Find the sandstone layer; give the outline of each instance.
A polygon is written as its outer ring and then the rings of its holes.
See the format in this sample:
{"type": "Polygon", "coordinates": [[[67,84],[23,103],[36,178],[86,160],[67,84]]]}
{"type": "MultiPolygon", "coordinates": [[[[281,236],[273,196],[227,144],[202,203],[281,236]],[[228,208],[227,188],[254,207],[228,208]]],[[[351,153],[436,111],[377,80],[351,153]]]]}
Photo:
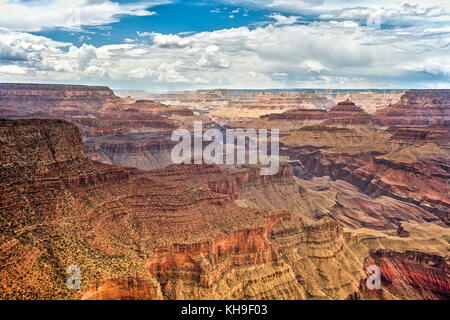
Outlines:
{"type": "MultiPolygon", "coordinates": [[[[375,251],[388,247],[414,248],[417,242],[427,245],[425,252],[435,251],[438,256],[445,256],[445,231],[436,225],[431,238],[425,230],[432,227],[423,226],[420,233],[415,225],[404,225],[410,236],[405,238],[364,231],[354,233],[346,231],[328,216],[313,222],[298,213],[282,210],[268,210],[236,206],[229,192],[218,188],[221,193],[211,192],[216,186],[208,177],[218,168],[189,166],[149,172],[98,163],[84,156],[80,133],[74,125],[57,120],[0,121],[1,163],[1,246],[0,250],[1,270],[0,296],[5,299],[65,299],[70,298],[93,299],[298,299],[321,298],[343,299],[361,291],[358,286],[365,279],[364,262],[375,251]],[[66,270],[69,265],[79,265],[82,273],[82,290],[69,290],[65,284],[67,277],[66,270]],[[187,182],[190,176],[200,177],[196,183],[183,183],[176,177],[181,172],[187,182]],[[205,169],[207,173],[203,175],[197,173],[205,169]]],[[[236,182],[239,191],[251,187],[263,188],[273,185],[292,185],[293,174],[289,166],[284,165],[277,176],[263,179],[253,173],[253,168],[244,168],[222,175],[236,182]]],[[[437,282],[428,290],[444,296],[445,283],[437,282]]],[[[411,288],[418,283],[413,278],[408,284],[411,288]]]]}
{"type": "Polygon", "coordinates": [[[397,125],[419,125],[446,124],[450,122],[450,90],[409,90],[403,95],[399,101],[376,112],[374,115],[380,125],[388,126],[397,125]]]}
{"type": "Polygon", "coordinates": [[[450,238],[448,90],[410,90],[398,101],[401,91],[341,91],[337,90],[289,91],[248,91],[218,90],[151,96],[159,101],[118,97],[107,87],[1,84],[0,117],[14,119],[48,118],[44,120],[0,120],[0,298],[12,299],[449,299],[448,245],[450,238]],[[174,144],[169,137],[176,128],[192,129],[193,121],[202,119],[205,128],[218,127],[208,116],[233,128],[280,128],[281,164],[274,176],[260,176],[258,166],[171,165],[170,152],[174,144]],[[367,290],[365,268],[374,264],[380,267],[382,283],[381,290],[367,290]],[[81,266],[82,290],[68,290],[66,268],[71,265],[81,266]],[[229,110],[242,110],[237,117],[229,110]]]}
{"type": "Polygon", "coordinates": [[[170,150],[173,144],[170,140],[171,132],[179,127],[192,128],[194,120],[203,120],[206,126],[212,122],[195,116],[191,110],[184,108],[170,106],[149,100],[136,100],[130,97],[121,98],[115,95],[113,91],[106,87],[62,85],[22,84],[0,84],[0,118],[13,119],[64,119],[77,125],[81,129],[87,157],[106,163],[148,169],[161,168],[171,164],[170,155],[170,150]]]}

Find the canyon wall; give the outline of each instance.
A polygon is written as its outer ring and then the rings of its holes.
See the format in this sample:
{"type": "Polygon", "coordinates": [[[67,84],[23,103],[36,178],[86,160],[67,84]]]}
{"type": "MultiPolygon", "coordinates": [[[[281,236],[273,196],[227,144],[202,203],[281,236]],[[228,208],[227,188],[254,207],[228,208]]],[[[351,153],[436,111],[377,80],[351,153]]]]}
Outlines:
{"type": "Polygon", "coordinates": [[[450,90],[408,90],[401,98],[399,101],[387,107],[376,112],[374,115],[380,125],[388,126],[397,125],[419,125],[446,124],[450,122],[450,90]]]}
{"type": "Polygon", "coordinates": [[[355,102],[357,106],[371,113],[397,102],[405,91],[401,90],[357,90],[307,89],[294,89],[290,90],[277,89],[267,90],[210,90],[188,91],[179,93],[163,94],[151,94],[147,98],[174,106],[187,107],[200,114],[209,115],[215,121],[221,124],[227,124],[234,121],[254,119],[267,114],[277,114],[288,110],[305,109],[325,109],[333,106],[342,101],[349,99],[355,102]]]}
{"type": "Polygon", "coordinates": [[[368,97],[378,101],[366,108],[346,98],[359,96],[362,92],[245,92],[221,90],[167,95],[166,99],[181,99],[176,107],[152,101],[117,97],[106,87],[2,84],[0,94],[0,116],[17,120],[0,120],[0,280],[0,297],[6,299],[360,299],[448,299],[449,169],[448,91],[407,91],[400,101],[378,106],[380,101],[393,100],[399,92],[386,92],[384,98],[368,97]],[[205,116],[225,106],[224,102],[250,110],[254,107],[265,111],[263,116],[236,120],[233,115],[225,115],[220,121],[234,128],[279,128],[282,163],[274,176],[260,176],[258,166],[220,167],[213,165],[171,165],[169,154],[173,146],[169,136],[175,128],[192,129],[193,120],[203,120],[205,129],[218,126],[205,116]],[[380,290],[367,290],[365,269],[373,263],[381,268],[382,286],[380,290]],[[68,290],[66,268],[71,265],[81,266],[82,290],[68,290]],[[184,105],[183,99],[190,99],[191,106],[184,105]]]}
{"type": "MultiPolygon", "coordinates": [[[[0,84],[0,118],[9,119],[35,119],[39,118],[54,119],[62,119],[76,124],[81,130],[85,147],[85,152],[88,157],[110,164],[148,169],[161,168],[171,164],[170,151],[173,144],[170,140],[171,132],[179,127],[191,128],[194,120],[203,120],[195,116],[191,110],[179,107],[173,107],[149,100],[136,100],[129,97],[121,98],[115,95],[109,87],[72,85],[12,84],[0,84]]],[[[212,122],[207,119],[203,119],[206,126],[212,122]]]]}
{"type": "MultiPolygon", "coordinates": [[[[0,123],[0,134],[3,152],[0,189],[1,237],[0,258],[2,264],[0,294],[3,299],[66,299],[70,298],[91,299],[209,299],[213,298],[246,299],[274,299],[345,298],[357,291],[365,276],[363,264],[370,253],[399,242],[396,237],[380,234],[353,234],[346,231],[336,222],[326,217],[313,222],[298,213],[282,210],[269,210],[239,207],[231,200],[229,192],[217,193],[210,191],[215,186],[200,178],[198,185],[180,183],[174,172],[182,173],[188,183],[188,176],[200,176],[193,166],[150,172],[98,163],[84,157],[80,134],[74,125],[58,120],[5,120],[0,123]],[[64,285],[68,275],[65,271],[69,265],[78,265],[82,273],[82,290],[70,290],[64,285]]],[[[239,191],[251,187],[261,188],[276,184],[291,185],[293,177],[291,169],[284,164],[278,175],[271,178],[259,178],[250,168],[224,174],[236,183],[239,191]]],[[[432,249],[445,252],[435,230],[432,249]]],[[[411,230],[409,238],[424,237],[411,230]]],[[[208,167],[209,175],[218,168],[208,167]]],[[[442,288],[432,289],[441,292],[442,288]]]]}

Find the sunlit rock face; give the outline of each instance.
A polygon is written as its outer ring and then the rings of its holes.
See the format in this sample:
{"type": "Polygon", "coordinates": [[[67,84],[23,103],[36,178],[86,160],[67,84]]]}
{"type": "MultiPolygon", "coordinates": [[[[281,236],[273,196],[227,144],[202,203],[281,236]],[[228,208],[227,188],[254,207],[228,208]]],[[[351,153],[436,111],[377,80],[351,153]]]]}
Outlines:
{"type": "MultiPolygon", "coordinates": [[[[448,263],[449,210],[448,169],[449,136],[448,123],[433,111],[431,121],[405,122],[398,116],[381,117],[353,100],[358,93],[339,94],[325,102],[320,94],[303,96],[317,99],[315,108],[289,108],[298,102],[299,94],[262,93],[202,92],[202,99],[218,104],[206,112],[151,101],[115,97],[107,87],[42,86],[35,96],[36,106],[27,100],[37,87],[6,85],[8,98],[0,101],[1,117],[18,120],[0,120],[0,243],[0,297],[7,299],[419,299],[448,299],[449,274],[448,263]],[[202,119],[205,128],[216,126],[206,115],[222,101],[236,99],[270,101],[264,110],[282,111],[244,120],[228,118],[227,125],[233,128],[279,128],[281,161],[278,172],[271,176],[260,176],[259,166],[174,165],[170,163],[171,132],[177,128],[192,129],[193,121],[202,119]],[[380,266],[382,287],[379,291],[367,290],[365,269],[372,264],[380,266]],[[82,273],[81,290],[68,290],[66,268],[71,265],[79,265],[82,273]],[[17,94],[19,103],[9,105],[17,94]]],[[[440,97],[447,93],[439,91],[433,105],[427,90],[422,98],[408,99],[445,114],[449,108],[440,97]]],[[[388,110],[395,102],[376,109],[388,110]]]]}
{"type": "Polygon", "coordinates": [[[355,103],[349,100],[345,100],[347,101],[340,102],[335,106],[330,109],[327,113],[328,117],[327,123],[332,124],[338,124],[363,125],[367,125],[371,124],[372,120],[371,116],[359,107],[355,105],[355,103]]]}
{"type": "Polygon", "coordinates": [[[388,126],[399,125],[420,125],[425,126],[435,124],[448,124],[450,121],[450,90],[409,90],[403,95],[399,101],[376,112],[374,115],[380,125],[388,126]]]}
{"type": "MultiPolygon", "coordinates": [[[[338,222],[326,217],[315,221],[299,211],[269,210],[237,206],[231,199],[251,200],[251,188],[263,190],[270,196],[270,188],[295,186],[291,167],[283,165],[274,177],[261,179],[251,167],[225,173],[213,166],[185,166],[155,171],[142,171],[99,163],[84,157],[80,134],[74,125],[58,120],[20,120],[0,122],[0,135],[2,143],[1,224],[2,251],[0,257],[3,263],[0,291],[2,298],[160,299],[166,298],[177,299],[226,298],[234,299],[345,298],[357,291],[364,278],[363,263],[373,250],[384,247],[383,241],[396,241],[394,237],[378,234],[370,236],[345,232],[338,222]],[[65,285],[67,265],[80,265],[83,276],[82,290],[69,291],[65,285]],[[218,187],[223,183],[236,186],[235,190],[218,187]],[[186,185],[181,181],[190,181],[189,177],[198,177],[196,181],[186,185]],[[346,268],[335,268],[336,264],[346,268]]],[[[408,237],[415,236],[412,230],[408,237]]]]}
{"type": "MultiPolygon", "coordinates": [[[[39,118],[56,119],[64,119],[77,125],[82,133],[85,148],[85,152],[88,157],[105,163],[147,169],[161,168],[171,164],[170,151],[174,144],[170,140],[171,132],[179,127],[192,127],[193,120],[202,120],[195,116],[191,110],[179,107],[173,107],[149,100],[136,100],[130,97],[122,98],[115,95],[112,90],[106,87],[71,85],[14,84],[0,84],[0,117],[7,119],[35,119],[39,118]]],[[[206,126],[212,122],[206,119],[206,126]]]]}
{"type": "MultiPolygon", "coordinates": [[[[303,179],[311,179],[315,177],[328,177],[335,181],[342,180],[356,187],[359,191],[371,197],[386,197],[383,203],[389,203],[388,198],[411,204],[429,212],[432,216],[420,215],[425,219],[434,220],[437,216],[442,223],[448,224],[449,199],[448,176],[449,161],[449,129],[446,118],[450,108],[446,101],[449,90],[409,90],[398,104],[402,106],[405,117],[395,116],[386,111],[397,108],[396,105],[387,106],[381,111],[371,115],[348,100],[342,101],[327,110],[293,110],[277,114],[266,115],[254,120],[231,123],[233,128],[244,128],[279,127],[281,134],[281,154],[289,159],[295,175],[303,179]],[[385,109],[391,125],[387,127],[379,121],[385,109]],[[408,118],[423,119],[418,121],[403,121],[408,118]],[[415,101],[408,106],[405,101],[415,101]],[[423,114],[428,114],[426,120],[423,114]]],[[[356,217],[356,211],[352,215],[344,206],[344,210],[335,210],[356,217]]]]}
{"type": "Polygon", "coordinates": [[[373,113],[379,109],[398,101],[404,92],[403,90],[338,90],[316,89],[299,89],[295,90],[223,90],[191,91],[169,94],[155,94],[149,95],[150,99],[174,106],[180,106],[189,108],[198,113],[208,115],[216,122],[222,124],[239,121],[247,121],[265,115],[275,115],[289,110],[306,109],[326,109],[334,106],[339,102],[349,99],[369,113],[373,113]]]}
{"type": "Polygon", "coordinates": [[[361,290],[349,296],[348,299],[436,299],[448,299],[450,295],[450,288],[448,279],[450,274],[450,269],[448,258],[443,258],[442,256],[414,251],[399,252],[394,250],[382,249],[371,253],[364,263],[365,266],[376,265],[380,268],[382,290],[368,290],[364,283],[360,285],[361,290]]]}
{"type": "Polygon", "coordinates": [[[36,84],[0,84],[0,116],[4,117],[4,113],[9,113],[13,112],[20,116],[36,113],[48,113],[49,115],[66,116],[86,116],[91,112],[97,112],[105,103],[113,103],[120,100],[108,87],[98,86],[64,85],[36,84]]]}

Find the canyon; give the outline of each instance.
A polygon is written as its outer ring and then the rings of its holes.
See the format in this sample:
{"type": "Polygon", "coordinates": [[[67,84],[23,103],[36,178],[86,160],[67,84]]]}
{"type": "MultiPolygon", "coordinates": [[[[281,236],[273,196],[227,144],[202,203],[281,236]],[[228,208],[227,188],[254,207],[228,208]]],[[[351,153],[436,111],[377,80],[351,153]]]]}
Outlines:
{"type": "Polygon", "coordinates": [[[339,102],[349,99],[368,112],[372,113],[398,101],[405,91],[401,90],[347,90],[313,89],[273,90],[204,90],[167,94],[152,94],[148,96],[149,99],[174,106],[188,107],[198,113],[207,115],[216,122],[223,125],[231,121],[249,120],[258,118],[264,115],[282,113],[286,111],[300,109],[326,109],[335,105],[339,102]]]}
{"type": "Polygon", "coordinates": [[[173,130],[177,128],[192,128],[194,120],[200,120],[204,122],[205,127],[214,125],[210,120],[194,115],[192,111],[186,108],[176,108],[149,100],[136,100],[128,96],[124,98],[115,95],[113,91],[107,87],[72,85],[14,84],[0,84],[0,118],[13,119],[63,119],[75,124],[81,129],[86,154],[91,158],[106,163],[150,169],[160,168],[171,164],[170,157],[170,151],[173,146],[170,137],[173,130]]]}
{"type": "Polygon", "coordinates": [[[396,125],[385,128],[385,124],[378,125],[384,121],[396,123],[398,103],[391,105],[382,110],[383,115],[367,113],[348,100],[341,102],[325,111],[312,112],[303,110],[288,111],[280,114],[264,116],[256,120],[231,123],[234,128],[280,127],[280,153],[291,160],[295,175],[304,179],[310,179],[314,177],[329,177],[332,181],[342,180],[354,185],[363,193],[372,197],[386,196],[416,205],[437,216],[445,223],[448,219],[449,203],[448,174],[450,165],[448,154],[449,141],[448,112],[450,108],[447,97],[447,91],[436,90],[430,101],[430,92],[410,91],[400,101],[422,101],[420,106],[416,102],[410,107],[415,109],[409,113],[417,112],[413,123],[401,121],[396,125]],[[424,108],[430,108],[428,112],[420,111],[424,108]],[[385,114],[391,120],[387,121],[385,114]]]}
{"type": "Polygon", "coordinates": [[[449,239],[449,197],[449,90],[215,90],[144,96],[143,92],[124,91],[121,98],[107,87],[64,85],[0,84],[0,246],[0,299],[439,299],[450,299],[449,239]],[[194,121],[202,120],[204,128],[280,129],[280,165],[276,175],[262,176],[258,165],[220,166],[205,164],[171,164],[171,132],[178,128],[192,129],[194,121]],[[82,275],[81,290],[68,290],[66,268],[71,265],[79,265],[82,275]],[[367,267],[377,265],[381,273],[381,290],[371,290],[366,285],[367,267]]]}

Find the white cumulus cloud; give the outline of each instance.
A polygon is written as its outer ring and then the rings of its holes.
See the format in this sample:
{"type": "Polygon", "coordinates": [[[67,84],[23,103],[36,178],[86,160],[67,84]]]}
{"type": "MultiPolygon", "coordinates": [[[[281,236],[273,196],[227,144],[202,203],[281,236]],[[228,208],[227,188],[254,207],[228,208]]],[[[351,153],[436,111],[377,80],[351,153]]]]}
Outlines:
{"type": "MultiPolygon", "coordinates": [[[[213,31],[167,34],[156,32],[139,32],[136,40],[125,40],[121,43],[102,45],[60,42],[25,32],[0,28],[0,81],[57,81],[106,84],[116,88],[141,88],[149,90],[177,90],[218,87],[229,88],[336,87],[346,88],[369,87],[399,87],[443,85],[450,82],[448,51],[450,44],[450,34],[447,26],[435,24],[436,9],[432,12],[425,10],[422,16],[433,14],[428,23],[422,23],[388,29],[370,28],[347,15],[345,19],[336,18],[297,23],[301,16],[278,13],[271,15],[272,23],[250,27],[231,28],[213,31]]],[[[336,15],[344,12],[327,12],[336,15]]],[[[406,7],[406,10],[420,10],[406,7]]]]}
{"type": "Polygon", "coordinates": [[[0,3],[0,27],[21,31],[39,31],[44,29],[61,28],[78,30],[85,26],[99,26],[119,21],[119,15],[146,16],[155,14],[155,12],[146,10],[155,5],[169,2],[164,0],[158,1],[150,1],[131,3],[121,3],[108,0],[33,0],[29,1],[3,0],[0,3]]]}

